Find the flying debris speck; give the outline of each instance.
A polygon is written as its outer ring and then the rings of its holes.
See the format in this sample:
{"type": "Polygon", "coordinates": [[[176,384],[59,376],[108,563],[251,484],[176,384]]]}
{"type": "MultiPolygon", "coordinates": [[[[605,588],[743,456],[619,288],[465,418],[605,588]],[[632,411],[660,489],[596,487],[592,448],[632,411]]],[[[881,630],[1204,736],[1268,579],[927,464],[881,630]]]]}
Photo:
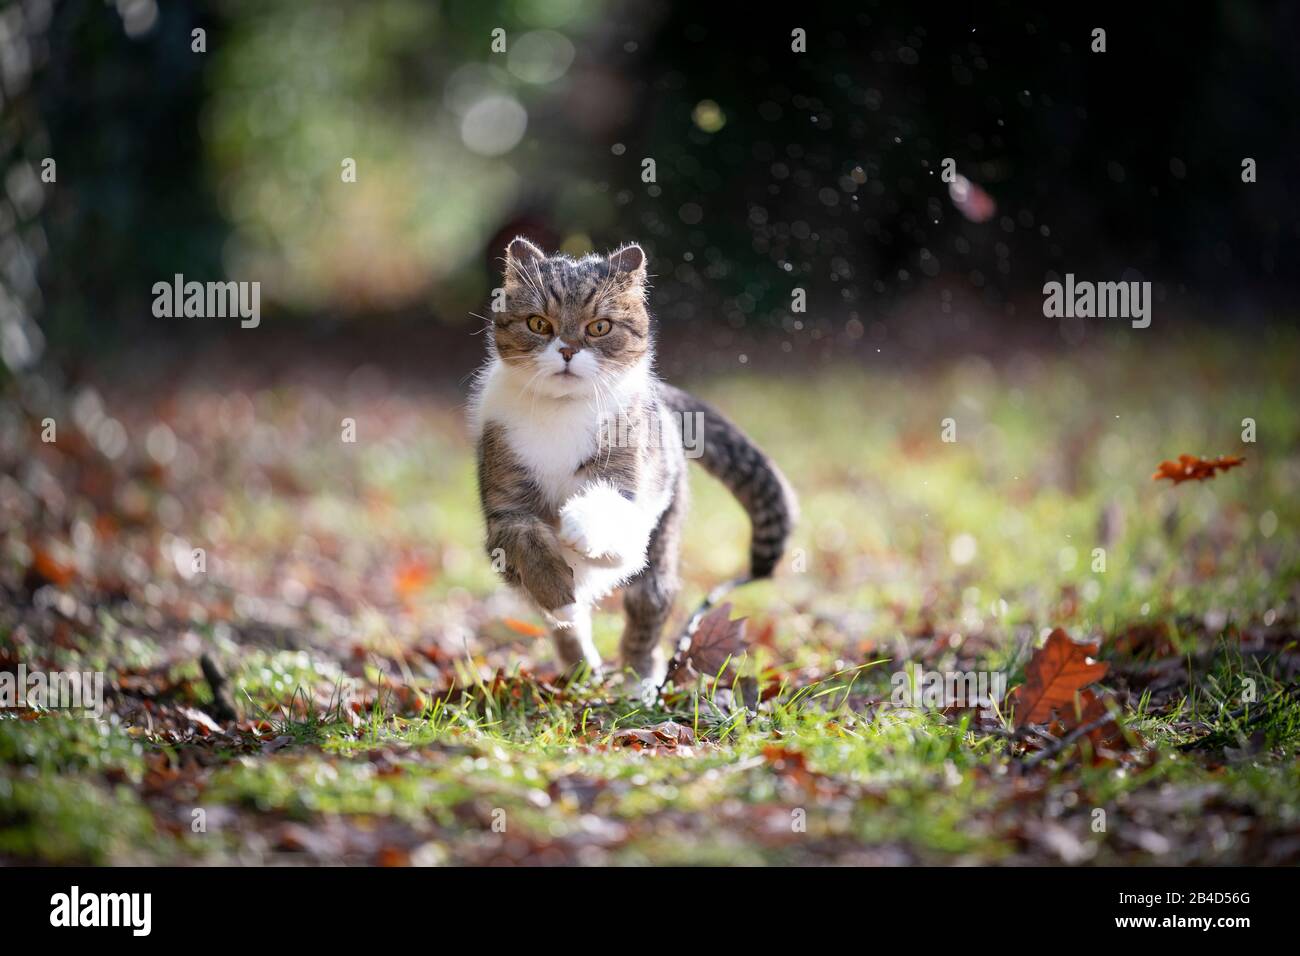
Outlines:
{"type": "Polygon", "coordinates": [[[528,115],[523,106],[513,96],[494,94],[482,98],[469,107],[461,121],[461,135],[465,146],[475,153],[485,156],[498,156],[508,152],[516,146],[523,137],[527,124],[528,115]]]}
{"type": "Polygon", "coordinates": [[[994,200],[986,191],[963,176],[958,174],[953,182],[949,184],[949,195],[954,205],[965,218],[976,223],[986,222],[994,216],[997,208],[994,200]]]}
{"type": "Polygon", "coordinates": [[[726,122],[725,114],[716,102],[710,99],[704,99],[697,104],[692,112],[692,119],[697,128],[707,133],[715,133],[722,129],[726,122]]]}

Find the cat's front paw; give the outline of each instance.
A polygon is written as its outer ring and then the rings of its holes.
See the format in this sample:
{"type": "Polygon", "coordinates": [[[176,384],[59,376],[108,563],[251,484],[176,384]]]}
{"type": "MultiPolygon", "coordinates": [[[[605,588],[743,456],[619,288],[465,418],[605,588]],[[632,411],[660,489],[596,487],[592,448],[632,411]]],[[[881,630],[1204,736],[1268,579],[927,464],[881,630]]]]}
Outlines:
{"type": "Polygon", "coordinates": [[[625,672],[624,681],[616,688],[616,693],[620,696],[631,700],[635,700],[647,707],[653,707],[660,697],[660,684],[652,677],[643,678],[630,672],[625,672]]]}
{"type": "Polygon", "coordinates": [[[640,523],[635,507],[612,487],[597,486],[571,498],[560,510],[558,536],[562,543],[589,559],[627,561],[644,552],[645,542],[638,540],[637,528],[640,523]]]}

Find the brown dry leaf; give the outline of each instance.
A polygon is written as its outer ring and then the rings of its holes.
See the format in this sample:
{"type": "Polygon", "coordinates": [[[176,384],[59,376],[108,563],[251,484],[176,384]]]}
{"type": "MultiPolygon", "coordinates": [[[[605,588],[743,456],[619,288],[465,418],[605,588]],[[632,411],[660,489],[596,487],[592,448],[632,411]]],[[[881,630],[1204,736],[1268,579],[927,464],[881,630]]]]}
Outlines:
{"type": "Polygon", "coordinates": [[[411,865],[410,855],[408,851],[402,848],[394,846],[385,846],[378,851],[376,862],[380,867],[406,867],[411,865]]]}
{"type": "Polygon", "coordinates": [[[1203,481],[1214,477],[1219,470],[1226,471],[1245,463],[1243,457],[1225,455],[1215,459],[1203,459],[1197,456],[1184,454],[1179,456],[1177,462],[1166,460],[1161,462],[1152,476],[1152,480],[1169,479],[1175,484],[1190,480],[1203,481]]]}
{"type": "Polygon", "coordinates": [[[1097,745],[1121,735],[1120,728],[1114,720],[1104,700],[1090,688],[1079,691],[1076,711],[1065,714],[1064,719],[1067,728],[1072,730],[1090,724],[1108,717],[1112,717],[1109,721],[1090,731],[1087,736],[1097,745]]]}
{"type": "Polygon", "coordinates": [[[262,753],[268,754],[273,753],[292,743],[294,739],[289,735],[280,735],[263,743],[261,749],[262,753]]]}
{"type": "Polygon", "coordinates": [[[694,733],[691,728],[669,720],[647,729],[635,729],[631,728],[615,731],[611,736],[611,741],[616,746],[626,746],[654,748],[662,747],[674,749],[680,746],[687,747],[695,743],[694,733]]]}
{"type": "Polygon", "coordinates": [[[1079,644],[1070,639],[1064,630],[1058,628],[1052,631],[1043,647],[1035,651],[1026,668],[1026,682],[1011,693],[1016,706],[1015,723],[1017,727],[1047,721],[1054,711],[1073,705],[1074,694],[1104,676],[1109,666],[1093,659],[1098,650],[1098,644],[1079,644]]]}
{"type": "Polygon", "coordinates": [[[700,621],[683,656],[683,663],[692,667],[698,672],[711,676],[718,673],[728,661],[738,658],[747,648],[745,618],[730,620],[729,615],[732,605],[727,603],[707,613],[700,621]]]}
{"type": "Polygon", "coordinates": [[[777,650],[775,641],[776,629],[776,622],[774,618],[767,618],[759,628],[757,634],[751,639],[750,643],[756,646],[763,646],[775,651],[777,650]]]}
{"type": "Polygon", "coordinates": [[[656,736],[665,743],[671,746],[682,745],[688,746],[696,743],[693,729],[670,720],[657,724],[653,729],[656,736]]]}
{"type": "Polygon", "coordinates": [[[180,771],[173,767],[169,757],[164,753],[158,752],[147,757],[145,761],[145,775],[143,783],[146,791],[155,792],[163,789],[180,778],[180,771]]]}
{"type": "Polygon", "coordinates": [[[222,733],[224,729],[206,713],[196,708],[182,706],[179,711],[185,718],[196,724],[202,735],[206,736],[210,733],[222,733]]]}
{"type": "Polygon", "coordinates": [[[1151,623],[1129,625],[1108,644],[1115,653],[1127,655],[1147,654],[1156,657],[1164,657],[1174,654],[1175,650],[1167,623],[1163,621],[1151,623]]]}
{"type": "Polygon", "coordinates": [[[616,746],[648,746],[652,747],[658,745],[659,741],[652,730],[644,729],[625,728],[611,733],[611,742],[616,746]]]}
{"type": "Polygon", "coordinates": [[[1100,725],[1088,731],[1087,737],[1092,742],[1094,763],[1101,763],[1129,749],[1131,737],[1139,747],[1144,743],[1134,730],[1125,731],[1115,718],[1105,699],[1090,689],[1085,689],[1079,693],[1078,716],[1071,728],[1084,726],[1101,721],[1100,725]]]}
{"type": "Polygon", "coordinates": [[[51,584],[61,588],[69,584],[74,578],[76,569],[70,560],[63,560],[53,549],[37,546],[32,549],[33,557],[32,563],[28,571],[29,585],[39,586],[45,584],[51,584]]]}

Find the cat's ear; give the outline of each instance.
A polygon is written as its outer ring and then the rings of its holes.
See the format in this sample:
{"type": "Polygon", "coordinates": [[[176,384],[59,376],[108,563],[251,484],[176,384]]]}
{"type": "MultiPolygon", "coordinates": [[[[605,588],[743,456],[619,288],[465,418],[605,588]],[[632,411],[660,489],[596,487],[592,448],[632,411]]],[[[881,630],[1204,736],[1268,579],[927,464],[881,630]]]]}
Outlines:
{"type": "Polygon", "coordinates": [[[518,236],[509,243],[506,250],[507,272],[511,261],[526,268],[530,266],[533,262],[545,259],[545,254],[541,249],[522,236],[518,236]]]}
{"type": "Polygon", "coordinates": [[[639,245],[634,243],[623,246],[609,255],[611,273],[627,273],[632,274],[636,277],[644,277],[646,258],[645,253],[639,245]]]}

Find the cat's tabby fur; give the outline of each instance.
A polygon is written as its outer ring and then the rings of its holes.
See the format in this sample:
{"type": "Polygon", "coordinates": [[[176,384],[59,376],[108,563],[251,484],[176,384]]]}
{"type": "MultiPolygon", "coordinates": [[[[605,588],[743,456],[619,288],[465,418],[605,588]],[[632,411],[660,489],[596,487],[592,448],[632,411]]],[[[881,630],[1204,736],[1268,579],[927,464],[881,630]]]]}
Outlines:
{"type": "Polygon", "coordinates": [[[624,246],[607,256],[549,256],[521,237],[506,248],[503,309],[493,312],[487,360],[476,381],[471,402],[471,426],[477,440],[479,488],[487,532],[487,551],[507,580],[528,595],[549,621],[559,657],[565,667],[601,667],[591,636],[591,608],[603,596],[622,586],[626,624],[621,643],[622,663],[644,679],[659,680],[664,670],[659,638],[678,589],[678,550],[687,501],[686,463],[681,428],[682,415],[702,415],[700,463],[733,492],[751,518],[750,578],[769,577],[780,559],[796,515],[795,495],[775,464],[718,411],[655,377],[645,257],[639,245],[624,246]]]}

